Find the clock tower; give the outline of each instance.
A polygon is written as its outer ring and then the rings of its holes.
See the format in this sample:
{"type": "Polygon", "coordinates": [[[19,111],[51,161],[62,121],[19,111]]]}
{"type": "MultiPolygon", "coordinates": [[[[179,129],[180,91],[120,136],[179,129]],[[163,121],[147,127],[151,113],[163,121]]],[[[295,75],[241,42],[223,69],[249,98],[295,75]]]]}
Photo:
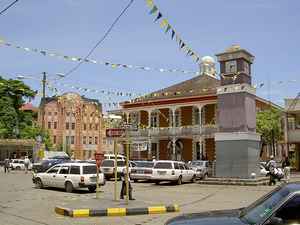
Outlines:
{"type": "Polygon", "coordinates": [[[252,173],[259,174],[258,168],[260,145],[260,135],[256,133],[256,107],[255,100],[256,92],[255,88],[251,86],[251,65],[255,57],[243,48],[242,50],[239,46],[234,45],[222,53],[216,55],[220,63],[221,85],[217,90],[218,104],[218,117],[219,131],[215,134],[216,150],[216,177],[250,178],[252,173]]]}

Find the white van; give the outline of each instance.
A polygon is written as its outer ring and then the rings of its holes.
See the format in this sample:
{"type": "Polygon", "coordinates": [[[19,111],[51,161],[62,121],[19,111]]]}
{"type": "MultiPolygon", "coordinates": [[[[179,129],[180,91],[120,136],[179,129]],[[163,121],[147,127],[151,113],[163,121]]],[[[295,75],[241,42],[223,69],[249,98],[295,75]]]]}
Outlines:
{"type": "MultiPolygon", "coordinates": [[[[104,159],[113,159],[114,161],[115,158],[115,154],[104,154],[104,159]]],[[[124,160],[125,162],[126,158],[126,157],[122,155],[118,154],[117,156],[117,160],[124,160]]]]}

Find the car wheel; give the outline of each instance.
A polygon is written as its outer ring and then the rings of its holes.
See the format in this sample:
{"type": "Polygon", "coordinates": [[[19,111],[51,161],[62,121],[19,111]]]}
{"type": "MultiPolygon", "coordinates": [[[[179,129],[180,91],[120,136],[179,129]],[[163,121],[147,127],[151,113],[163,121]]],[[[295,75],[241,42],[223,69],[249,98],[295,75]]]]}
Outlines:
{"type": "Polygon", "coordinates": [[[42,189],[43,188],[43,184],[41,179],[39,178],[37,178],[35,183],[35,187],[39,189],[42,189]]]}
{"type": "Polygon", "coordinates": [[[191,180],[192,183],[195,183],[196,181],[196,176],[194,175],[191,180]]]}
{"type": "Polygon", "coordinates": [[[136,183],[139,181],[136,179],[132,180],[136,183]]]}
{"type": "Polygon", "coordinates": [[[89,192],[91,192],[91,193],[95,192],[96,188],[96,186],[92,186],[88,187],[89,192]]]}
{"type": "Polygon", "coordinates": [[[177,184],[180,185],[182,184],[182,176],[179,176],[178,181],[177,179],[177,184]]]}
{"type": "Polygon", "coordinates": [[[160,181],[155,181],[155,184],[158,185],[160,184],[160,181]]]}
{"type": "Polygon", "coordinates": [[[65,187],[66,192],[70,193],[73,192],[73,186],[71,182],[66,182],[65,187]]]}
{"type": "Polygon", "coordinates": [[[208,174],[206,173],[203,178],[203,180],[206,180],[208,178],[208,174]]]}
{"type": "Polygon", "coordinates": [[[19,170],[21,170],[21,168],[22,167],[18,166],[14,169],[19,170]]]}

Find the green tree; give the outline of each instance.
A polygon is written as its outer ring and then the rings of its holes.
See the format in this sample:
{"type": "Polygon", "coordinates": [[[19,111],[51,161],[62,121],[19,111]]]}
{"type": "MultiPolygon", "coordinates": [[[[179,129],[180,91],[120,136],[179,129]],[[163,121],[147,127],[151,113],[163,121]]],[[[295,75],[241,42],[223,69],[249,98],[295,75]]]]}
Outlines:
{"type": "Polygon", "coordinates": [[[282,139],[281,118],[281,112],[278,110],[273,108],[264,111],[258,112],[256,117],[257,123],[257,132],[261,134],[261,136],[263,144],[266,144],[272,146],[273,152],[274,155],[275,146],[275,142],[276,142],[282,139]]]}

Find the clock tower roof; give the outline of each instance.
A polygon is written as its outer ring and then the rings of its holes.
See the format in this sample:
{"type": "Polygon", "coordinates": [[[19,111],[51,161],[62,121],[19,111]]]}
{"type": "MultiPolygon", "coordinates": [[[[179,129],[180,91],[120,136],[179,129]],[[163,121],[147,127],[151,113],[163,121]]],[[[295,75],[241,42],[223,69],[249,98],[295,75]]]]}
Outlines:
{"type": "Polygon", "coordinates": [[[221,62],[235,59],[242,58],[246,60],[250,63],[253,63],[254,59],[254,56],[246,50],[241,48],[239,45],[232,45],[223,52],[218,54],[216,54],[218,61],[221,62]]]}

